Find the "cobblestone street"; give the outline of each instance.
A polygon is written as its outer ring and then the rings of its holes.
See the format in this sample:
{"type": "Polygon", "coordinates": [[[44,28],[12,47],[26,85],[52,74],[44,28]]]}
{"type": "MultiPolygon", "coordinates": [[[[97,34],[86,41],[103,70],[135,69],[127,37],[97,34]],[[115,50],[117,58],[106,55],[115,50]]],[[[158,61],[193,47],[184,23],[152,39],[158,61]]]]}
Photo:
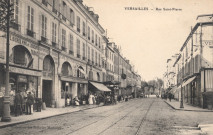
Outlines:
{"type": "Polygon", "coordinates": [[[212,112],[200,112],[186,111],[174,110],[164,102],[164,100],[157,98],[144,98],[142,99],[137,99],[131,100],[127,102],[119,103],[116,105],[104,106],[87,110],[72,113],[36,121],[20,124],[10,127],[0,129],[0,134],[9,135],[14,134],[18,135],[29,134],[34,135],[59,134],[63,135],[70,134],[76,134],[80,135],[87,134],[91,135],[98,134],[105,134],[120,135],[127,134],[125,135],[144,134],[182,134],[200,134],[201,132],[197,127],[199,123],[205,122],[209,121],[209,122],[213,121],[213,116],[212,112]]]}

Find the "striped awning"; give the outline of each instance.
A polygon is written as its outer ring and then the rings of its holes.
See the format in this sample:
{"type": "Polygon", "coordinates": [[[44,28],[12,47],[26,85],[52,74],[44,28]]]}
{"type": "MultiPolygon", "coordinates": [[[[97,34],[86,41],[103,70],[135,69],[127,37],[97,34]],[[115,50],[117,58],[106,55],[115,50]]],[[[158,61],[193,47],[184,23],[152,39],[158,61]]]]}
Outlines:
{"type": "Polygon", "coordinates": [[[190,78],[183,83],[182,86],[183,87],[192,82],[196,77],[197,76],[194,76],[190,78]]]}
{"type": "Polygon", "coordinates": [[[102,83],[90,82],[91,84],[99,90],[101,91],[110,92],[112,90],[109,89],[104,85],[102,83]]]}

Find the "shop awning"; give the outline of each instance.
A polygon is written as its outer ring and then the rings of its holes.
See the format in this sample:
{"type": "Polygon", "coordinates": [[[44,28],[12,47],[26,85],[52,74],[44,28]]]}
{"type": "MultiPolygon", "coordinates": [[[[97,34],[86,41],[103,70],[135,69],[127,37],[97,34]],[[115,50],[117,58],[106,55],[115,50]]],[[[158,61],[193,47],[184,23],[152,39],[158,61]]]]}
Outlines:
{"type": "Polygon", "coordinates": [[[197,76],[194,76],[190,78],[183,83],[182,87],[183,87],[192,82],[196,77],[197,76]]]}
{"type": "Polygon", "coordinates": [[[112,90],[109,89],[104,85],[100,83],[92,82],[90,82],[91,84],[99,90],[102,91],[108,91],[108,92],[112,90]]]}
{"type": "Polygon", "coordinates": [[[176,92],[177,86],[175,86],[168,92],[174,94],[176,92]]]}

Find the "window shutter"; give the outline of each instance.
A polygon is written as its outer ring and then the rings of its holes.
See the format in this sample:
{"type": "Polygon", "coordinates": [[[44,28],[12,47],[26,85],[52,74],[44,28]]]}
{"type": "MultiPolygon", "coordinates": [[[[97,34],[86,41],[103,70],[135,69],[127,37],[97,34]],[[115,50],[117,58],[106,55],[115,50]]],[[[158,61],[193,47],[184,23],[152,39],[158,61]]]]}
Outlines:
{"type": "Polygon", "coordinates": [[[54,7],[59,13],[60,11],[60,1],[59,0],[55,0],[55,7],[54,7]]]}

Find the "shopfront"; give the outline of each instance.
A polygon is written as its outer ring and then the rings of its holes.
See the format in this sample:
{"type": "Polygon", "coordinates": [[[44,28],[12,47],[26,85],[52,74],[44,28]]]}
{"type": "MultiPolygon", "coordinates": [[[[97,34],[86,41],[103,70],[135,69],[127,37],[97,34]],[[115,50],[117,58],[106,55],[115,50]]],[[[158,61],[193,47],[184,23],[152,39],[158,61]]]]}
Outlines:
{"type": "MultiPolygon", "coordinates": [[[[40,90],[39,87],[40,86],[39,81],[42,72],[38,70],[28,69],[25,68],[12,65],[10,65],[9,70],[10,70],[10,74],[9,83],[10,84],[9,89],[10,103],[11,109],[11,113],[14,113],[14,108],[13,108],[15,103],[14,102],[15,96],[18,92],[19,93],[23,96],[26,96],[28,92],[31,92],[33,94],[34,98],[40,98],[39,95],[40,90]]],[[[0,92],[4,94],[3,95],[4,97],[5,89],[5,66],[4,64],[0,64],[0,85],[0,92]]],[[[23,111],[25,111],[24,109],[23,111]]]]}

